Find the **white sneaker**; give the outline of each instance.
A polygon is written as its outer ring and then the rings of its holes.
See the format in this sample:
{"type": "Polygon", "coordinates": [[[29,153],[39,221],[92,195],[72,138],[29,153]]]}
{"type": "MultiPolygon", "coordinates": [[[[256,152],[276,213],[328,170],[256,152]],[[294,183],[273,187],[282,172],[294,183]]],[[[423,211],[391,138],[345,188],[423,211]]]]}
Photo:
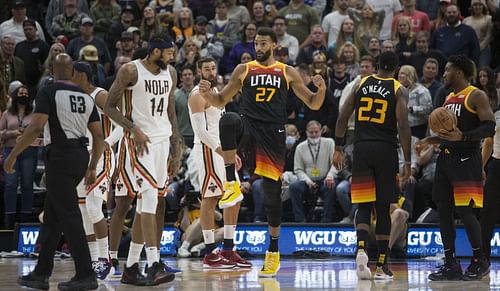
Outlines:
{"type": "Polygon", "coordinates": [[[206,247],[204,243],[200,243],[192,247],[190,251],[192,256],[199,257],[201,257],[201,254],[202,252],[206,247]]]}
{"type": "Polygon", "coordinates": [[[341,221],[338,222],[340,223],[347,224],[351,224],[353,223],[352,219],[348,216],[344,217],[341,221]]]}
{"type": "Polygon", "coordinates": [[[177,250],[177,257],[183,258],[187,258],[191,256],[191,252],[186,248],[182,248],[182,247],[177,250]]]}
{"type": "Polygon", "coordinates": [[[364,250],[358,250],[356,258],[356,273],[359,280],[370,280],[371,278],[371,272],[367,264],[368,264],[369,259],[367,255],[364,250]]]}

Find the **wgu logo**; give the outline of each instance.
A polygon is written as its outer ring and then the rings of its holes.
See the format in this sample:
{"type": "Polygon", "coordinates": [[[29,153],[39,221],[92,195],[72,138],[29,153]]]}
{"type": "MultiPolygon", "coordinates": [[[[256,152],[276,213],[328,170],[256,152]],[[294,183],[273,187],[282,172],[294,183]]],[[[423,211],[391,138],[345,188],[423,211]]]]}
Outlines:
{"type": "Polygon", "coordinates": [[[22,231],[22,237],[24,246],[25,245],[35,245],[37,239],[39,234],[39,231],[22,231]]]}
{"type": "Polygon", "coordinates": [[[438,245],[442,245],[442,242],[440,232],[436,231],[410,231],[408,234],[408,245],[411,246],[427,246],[433,243],[438,245]]]}
{"type": "Polygon", "coordinates": [[[172,231],[163,231],[161,240],[161,244],[164,245],[169,244],[173,242],[174,242],[175,232],[177,231],[173,230],[170,230],[172,231]]]}
{"type": "Polygon", "coordinates": [[[339,243],[344,244],[342,245],[348,246],[353,245],[357,243],[357,239],[356,232],[354,231],[340,231],[338,232],[339,236],[338,239],[339,243]]]}
{"type": "Polygon", "coordinates": [[[246,231],[246,241],[251,244],[254,245],[263,244],[265,243],[266,235],[267,231],[265,230],[263,231],[246,231]]]}

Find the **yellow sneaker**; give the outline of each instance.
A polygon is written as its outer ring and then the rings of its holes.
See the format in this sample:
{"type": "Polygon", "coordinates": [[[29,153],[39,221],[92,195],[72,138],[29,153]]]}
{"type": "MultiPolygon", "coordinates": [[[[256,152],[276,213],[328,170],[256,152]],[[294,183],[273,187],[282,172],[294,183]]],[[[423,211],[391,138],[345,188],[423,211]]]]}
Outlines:
{"type": "Polygon", "coordinates": [[[240,185],[238,181],[232,181],[230,182],[225,182],[224,189],[224,193],[221,199],[219,200],[218,205],[220,209],[223,209],[231,207],[243,200],[243,195],[241,194],[240,185]]]}
{"type": "Polygon", "coordinates": [[[280,256],[279,252],[272,252],[266,251],[265,259],[264,264],[258,275],[260,277],[275,277],[280,267],[280,256]]]}

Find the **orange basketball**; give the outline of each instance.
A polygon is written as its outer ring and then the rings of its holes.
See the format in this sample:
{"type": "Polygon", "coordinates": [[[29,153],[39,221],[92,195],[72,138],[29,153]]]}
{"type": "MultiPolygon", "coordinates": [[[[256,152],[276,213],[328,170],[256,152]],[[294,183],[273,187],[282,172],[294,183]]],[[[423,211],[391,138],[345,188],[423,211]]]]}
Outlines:
{"type": "Polygon", "coordinates": [[[448,131],[452,131],[454,127],[455,127],[457,123],[457,119],[456,115],[449,110],[443,107],[439,107],[432,111],[428,118],[428,122],[430,129],[436,133],[443,129],[448,131]]]}

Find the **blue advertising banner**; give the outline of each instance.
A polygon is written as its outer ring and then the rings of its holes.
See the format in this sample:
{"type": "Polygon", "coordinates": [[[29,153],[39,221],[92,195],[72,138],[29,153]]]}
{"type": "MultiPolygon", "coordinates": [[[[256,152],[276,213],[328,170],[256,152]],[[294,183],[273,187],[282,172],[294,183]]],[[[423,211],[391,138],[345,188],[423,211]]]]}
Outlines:
{"type": "MultiPolygon", "coordinates": [[[[356,248],[356,233],[352,227],[341,226],[327,227],[323,225],[304,226],[300,225],[283,225],[281,229],[280,242],[280,251],[282,255],[289,255],[296,251],[308,250],[325,251],[333,255],[345,256],[354,255],[356,248]]],[[[425,257],[443,253],[443,248],[440,233],[437,227],[428,226],[422,227],[410,224],[407,240],[407,257],[425,257]]],[[[252,254],[264,254],[268,247],[268,233],[266,225],[256,225],[250,224],[237,227],[235,234],[235,243],[240,250],[245,250],[252,254]]],[[[17,235],[17,251],[28,254],[34,250],[39,233],[39,226],[33,225],[25,226],[20,224],[17,235]]],[[[175,255],[181,233],[174,227],[165,227],[162,235],[160,252],[165,255],[175,255]]],[[[457,256],[472,256],[470,245],[463,227],[457,227],[457,237],[456,244],[457,256]]],[[[500,229],[496,228],[491,242],[492,250],[492,257],[500,257],[500,229]]]]}

